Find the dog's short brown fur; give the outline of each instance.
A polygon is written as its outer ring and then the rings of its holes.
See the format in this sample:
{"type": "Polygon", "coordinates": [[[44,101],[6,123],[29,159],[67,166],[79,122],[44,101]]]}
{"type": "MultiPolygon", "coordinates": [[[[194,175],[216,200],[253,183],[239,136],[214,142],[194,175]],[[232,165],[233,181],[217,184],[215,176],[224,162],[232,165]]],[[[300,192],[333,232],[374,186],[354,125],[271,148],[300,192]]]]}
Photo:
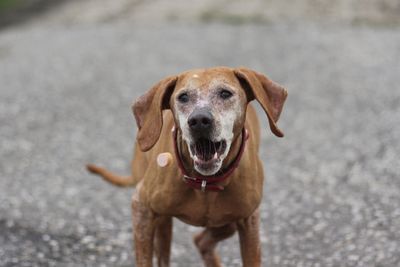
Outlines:
{"type": "MultiPolygon", "coordinates": [[[[206,228],[193,238],[206,266],[220,266],[218,256],[214,250],[218,242],[233,235],[237,229],[239,235],[243,266],[261,266],[261,252],[259,236],[259,216],[258,207],[261,201],[263,189],[263,167],[258,154],[260,138],[259,125],[254,108],[248,103],[254,99],[259,102],[267,115],[272,133],[280,137],[284,136],[276,125],[287,95],[286,90],[261,74],[246,68],[236,68],[218,67],[206,69],[193,70],[163,79],[135,102],[133,110],[139,130],[132,163],[132,175],[128,177],[117,176],[102,168],[88,164],[89,171],[100,175],[113,184],[120,186],[137,185],[132,202],[136,267],[152,266],[153,250],[157,256],[158,266],[169,266],[173,216],[189,224],[206,228]],[[164,168],[159,167],[156,162],[157,155],[162,152],[174,153],[174,145],[171,130],[174,126],[178,129],[177,142],[185,168],[191,176],[207,170],[194,165],[184,133],[187,128],[185,110],[194,110],[193,105],[184,103],[187,99],[177,102],[180,95],[186,91],[202,99],[197,101],[210,110],[216,116],[230,105],[236,105],[229,114],[235,113],[233,127],[231,131],[233,136],[229,150],[219,170],[224,170],[237,156],[242,140],[241,136],[243,127],[247,129],[249,136],[243,155],[237,168],[230,177],[221,183],[225,190],[219,192],[208,191],[204,192],[189,187],[182,180],[182,173],[175,162],[164,168]],[[228,88],[233,94],[229,103],[215,96],[221,86],[228,88]]],[[[224,123],[222,118],[216,125],[224,123]]]]}

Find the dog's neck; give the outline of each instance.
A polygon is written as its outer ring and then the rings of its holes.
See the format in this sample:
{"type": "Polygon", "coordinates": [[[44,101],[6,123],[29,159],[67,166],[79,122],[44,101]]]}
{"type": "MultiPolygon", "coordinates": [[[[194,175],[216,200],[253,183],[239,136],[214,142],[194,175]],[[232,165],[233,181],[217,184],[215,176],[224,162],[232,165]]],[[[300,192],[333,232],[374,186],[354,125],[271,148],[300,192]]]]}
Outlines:
{"type": "MultiPolygon", "coordinates": [[[[176,153],[177,153],[176,157],[179,157],[182,163],[182,167],[188,176],[197,177],[202,175],[195,170],[193,160],[190,156],[190,152],[189,151],[188,146],[184,140],[183,141],[182,135],[180,130],[178,130],[175,137],[176,147],[176,153]]],[[[237,134],[232,143],[229,150],[228,154],[224,160],[221,167],[219,171],[212,176],[224,175],[225,172],[227,172],[227,169],[232,168],[232,164],[241,156],[241,151],[244,147],[244,143],[246,138],[243,138],[243,134],[246,132],[242,130],[239,134],[237,134]]],[[[224,182],[225,186],[229,181],[229,176],[226,183],[224,182]]]]}

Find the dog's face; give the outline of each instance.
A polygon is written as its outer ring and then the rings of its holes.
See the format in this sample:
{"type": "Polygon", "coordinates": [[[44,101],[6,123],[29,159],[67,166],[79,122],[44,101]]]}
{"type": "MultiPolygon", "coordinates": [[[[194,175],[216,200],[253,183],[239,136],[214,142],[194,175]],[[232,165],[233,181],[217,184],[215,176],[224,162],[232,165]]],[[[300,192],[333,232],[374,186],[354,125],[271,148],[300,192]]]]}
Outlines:
{"type": "Polygon", "coordinates": [[[196,171],[203,175],[212,175],[218,172],[222,165],[223,161],[229,153],[232,142],[241,131],[244,121],[247,103],[246,95],[238,80],[232,72],[219,72],[203,70],[197,70],[188,72],[181,76],[170,99],[170,106],[173,111],[175,117],[175,121],[182,133],[182,137],[187,146],[196,171]]]}
{"type": "Polygon", "coordinates": [[[196,170],[203,175],[213,175],[219,171],[225,158],[229,153],[232,143],[242,130],[245,120],[247,103],[255,99],[259,102],[267,115],[271,131],[278,137],[283,137],[282,133],[276,124],[280,114],[287,95],[286,90],[263,75],[246,68],[239,68],[235,69],[224,67],[188,71],[178,75],[165,78],[158,83],[136,101],[133,106],[133,111],[139,130],[137,137],[138,145],[142,151],[148,151],[154,146],[160,137],[163,121],[162,110],[171,109],[174,115],[175,123],[182,133],[182,137],[187,146],[196,170]]]}

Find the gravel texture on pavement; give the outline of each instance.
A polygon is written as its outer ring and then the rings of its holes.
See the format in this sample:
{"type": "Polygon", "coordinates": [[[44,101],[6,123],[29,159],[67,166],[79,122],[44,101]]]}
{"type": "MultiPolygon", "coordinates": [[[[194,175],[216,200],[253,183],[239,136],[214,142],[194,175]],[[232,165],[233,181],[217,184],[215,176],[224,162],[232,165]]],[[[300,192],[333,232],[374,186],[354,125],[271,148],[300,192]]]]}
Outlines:
{"type": "MultiPolygon", "coordinates": [[[[400,30],[396,28],[341,26],[337,24],[291,23],[250,24],[237,25],[197,23],[186,25],[170,23],[160,26],[136,27],[128,22],[111,23],[79,26],[14,27],[0,33],[0,266],[133,266],[131,234],[130,199],[133,189],[118,189],[85,172],[84,165],[89,162],[100,164],[120,173],[128,173],[136,129],[130,109],[131,102],[164,76],[192,68],[220,65],[250,67],[264,73],[287,88],[289,96],[279,123],[286,135],[283,139],[273,137],[261,112],[260,117],[263,123],[261,156],[264,162],[266,179],[261,214],[261,232],[264,266],[400,266],[400,166],[399,161],[400,141],[400,30]]],[[[175,221],[172,266],[203,266],[190,237],[200,229],[175,221]]],[[[236,236],[219,244],[218,250],[225,266],[241,266],[238,240],[236,236]]]]}

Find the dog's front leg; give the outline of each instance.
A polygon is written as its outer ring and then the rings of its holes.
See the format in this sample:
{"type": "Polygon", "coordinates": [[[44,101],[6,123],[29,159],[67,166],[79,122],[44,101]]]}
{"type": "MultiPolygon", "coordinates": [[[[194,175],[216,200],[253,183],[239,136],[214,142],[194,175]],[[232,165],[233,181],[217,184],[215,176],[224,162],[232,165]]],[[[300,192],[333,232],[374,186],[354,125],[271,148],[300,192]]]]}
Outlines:
{"type": "Polygon", "coordinates": [[[155,239],[154,241],[155,245],[154,249],[157,259],[158,267],[167,267],[169,266],[172,235],[172,217],[160,217],[159,221],[157,224],[155,235],[155,239]]]}
{"type": "Polygon", "coordinates": [[[156,217],[154,213],[148,208],[143,205],[140,201],[138,197],[138,193],[136,193],[132,200],[132,207],[133,235],[135,247],[136,265],[138,267],[152,267],[153,247],[153,243],[156,226],[156,217]]]}
{"type": "Polygon", "coordinates": [[[259,234],[259,212],[257,209],[251,216],[245,219],[241,220],[237,223],[240,241],[240,245],[243,264],[243,267],[257,267],[261,266],[261,248],[259,234]]]}

